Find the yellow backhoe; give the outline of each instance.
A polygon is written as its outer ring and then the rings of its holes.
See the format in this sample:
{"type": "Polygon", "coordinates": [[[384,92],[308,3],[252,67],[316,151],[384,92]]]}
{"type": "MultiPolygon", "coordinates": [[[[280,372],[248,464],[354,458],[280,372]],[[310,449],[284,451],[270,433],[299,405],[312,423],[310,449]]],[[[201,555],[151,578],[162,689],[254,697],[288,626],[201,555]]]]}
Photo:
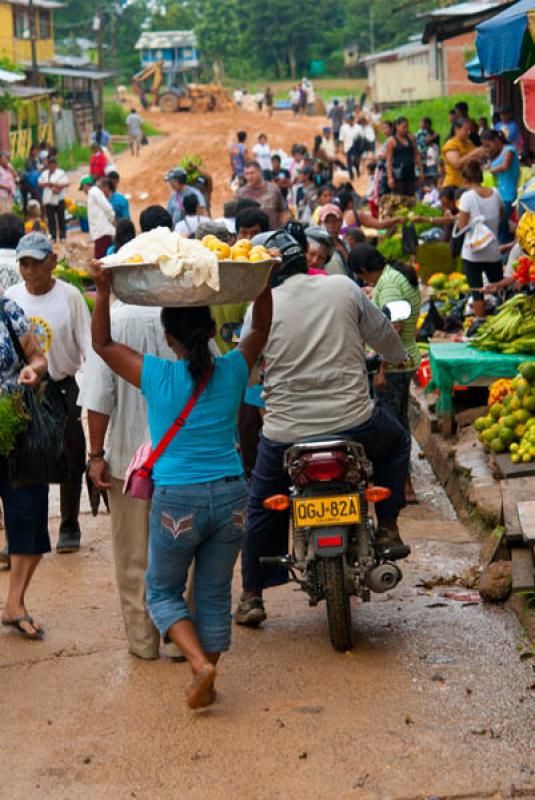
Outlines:
{"type": "Polygon", "coordinates": [[[133,92],[139,96],[143,106],[148,107],[147,93],[152,95],[152,105],[159,105],[161,112],[191,111],[199,113],[210,111],[222,111],[235,109],[235,104],[227,91],[217,84],[184,84],[177,86],[167,86],[162,89],[165,77],[162,61],[155,61],[133,76],[132,83],[133,92]]]}

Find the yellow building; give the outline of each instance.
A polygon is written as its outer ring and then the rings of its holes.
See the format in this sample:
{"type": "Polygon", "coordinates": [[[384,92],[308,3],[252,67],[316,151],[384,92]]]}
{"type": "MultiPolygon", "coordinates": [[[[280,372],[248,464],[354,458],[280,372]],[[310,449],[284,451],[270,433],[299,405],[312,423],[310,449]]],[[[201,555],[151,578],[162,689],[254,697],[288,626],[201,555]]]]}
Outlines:
{"type": "MultiPolygon", "coordinates": [[[[32,30],[28,0],[0,0],[0,57],[6,57],[13,63],[23,65],[31,65],[32,57],[32,50],[31,46],[32,30]]],[[[33,0],[33,36],[35,40],[36,55],[38,65],[49,64],[55,59],[53,15],[54,10],[63,7],[63,4],[52,0],[33,0]]]]}

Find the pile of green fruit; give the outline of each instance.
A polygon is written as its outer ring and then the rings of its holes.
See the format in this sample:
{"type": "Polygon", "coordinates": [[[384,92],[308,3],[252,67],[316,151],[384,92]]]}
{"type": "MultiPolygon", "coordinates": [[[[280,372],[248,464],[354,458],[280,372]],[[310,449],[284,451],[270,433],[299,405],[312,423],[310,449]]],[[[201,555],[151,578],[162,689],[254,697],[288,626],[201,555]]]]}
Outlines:
{"type": "Polygon", "coordinates": [[[486,415],[475,420],[474,426],[479,434],[479,439],[495,453],[510,452],[513,463],[535,461],[535,360],[521,363],[516,376],[511,383],[511,389],[501,401],[490,406],[486,415]]]}

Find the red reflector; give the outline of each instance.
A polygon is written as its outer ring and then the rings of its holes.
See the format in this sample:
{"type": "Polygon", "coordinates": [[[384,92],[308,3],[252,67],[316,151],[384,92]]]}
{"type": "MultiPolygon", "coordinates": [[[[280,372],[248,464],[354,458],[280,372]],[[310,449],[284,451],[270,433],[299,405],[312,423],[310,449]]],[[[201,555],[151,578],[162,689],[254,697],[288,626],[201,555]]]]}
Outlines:
{"type": "Polygon", "coordinates": [[[334,547],[343,545],[343,535],[335,535],[333,536],[328,536],[318,537],[317,541],[318,547],[334,547]]]}
{"type": "Polygon", "coordinates": [[[345,477],[347,470],[347,465],[343,462],[333,457],[322,460],[308,460],[305,466],[305,475],[309,481],[326,481],[339,479],[345,477]]]}

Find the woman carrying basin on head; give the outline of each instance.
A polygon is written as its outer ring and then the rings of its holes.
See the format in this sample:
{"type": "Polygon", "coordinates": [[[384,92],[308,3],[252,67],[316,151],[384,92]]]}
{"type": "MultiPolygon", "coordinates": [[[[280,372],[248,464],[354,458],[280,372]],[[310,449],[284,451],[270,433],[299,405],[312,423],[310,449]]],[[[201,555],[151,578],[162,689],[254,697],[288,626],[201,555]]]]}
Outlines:
{"type": "Polygon", "coordinates": [[[154,448],[195,395],[196,401],[185,423],[156,462],[152,473],[155,489],[152,502],[147,577],[147,604],[150,615],[163,636],[168,636],[189,660],[194,676],[187,693],[187,703],[193,709],[214,703],[216,667],[220,654],[229,649],[231,621],[231,583],[234,566],[244,536],[246,495],[242,466],[235,445],[235,430],[238,410],[250,371],[265,345],[270,328],[272,311],[271,288],[266,288],[253,305],[253,328],[235,350],[222,357],[212,358],[208,344],[216,331],[208,307],[162,309],[162,322],[168,343],[177,356],[175,361],[144,355],[116,342],[111,338],[109,309],[110,273],[93,264],[93,275],[97,289],[92,331],[94,349],[117,375],[140,388],[147,401],[149,427],[154,448]],[[195,557],[194,616],[189,610],[183,596],[189,567],[195,557]]]}

